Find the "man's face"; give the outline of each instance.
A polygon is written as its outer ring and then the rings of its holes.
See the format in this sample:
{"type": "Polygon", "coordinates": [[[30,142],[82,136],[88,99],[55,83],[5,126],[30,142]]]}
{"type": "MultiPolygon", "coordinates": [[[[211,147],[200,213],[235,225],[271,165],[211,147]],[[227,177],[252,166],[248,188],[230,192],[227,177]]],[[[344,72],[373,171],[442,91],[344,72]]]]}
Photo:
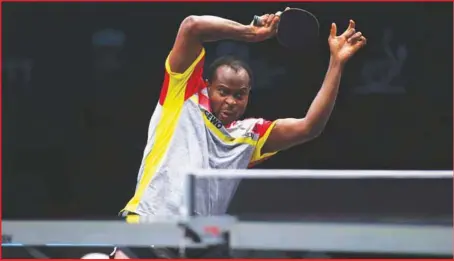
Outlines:
{"type": "Polygon", "coordinates": [[[250,81],[248,73],[245,69],[236,70],[228,66],[220,66],[216,71],[212,82],[208,83],[208,92],[210,100],[210,105],[213,113],[225,126],[232,122],[239,119],[245,111],[248,101],[250,89],[250,81]]]}

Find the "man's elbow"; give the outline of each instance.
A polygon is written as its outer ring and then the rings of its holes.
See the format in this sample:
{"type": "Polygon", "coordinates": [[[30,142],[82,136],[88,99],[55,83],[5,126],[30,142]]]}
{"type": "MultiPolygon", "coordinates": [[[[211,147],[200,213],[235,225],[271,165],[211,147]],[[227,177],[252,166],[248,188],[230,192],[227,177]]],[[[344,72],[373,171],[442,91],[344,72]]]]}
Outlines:
{"type": "Polygon", "coordinates": [[[180,29],[182,32],[194,35],[198,35],[200,33],[201,27],[200,16],[190,15],[183,20],[180,26],[180,29]]]}
{"type": "Polygon", "coordinates": [[[311,140],[319,137],[322,133],[324,129],[325,128],[314,128],[314,129],[310,131],[308,135],[311,140]]]}
{"type": "Polygon", "coordinates": [[[322,133],[323,131],[323,129],[319,129],[315,128],[310,130],[305,134],[305,139],[303,140],[308,141],[318,138],[322,133]]]}
{"type": "Polygon", "coordinates": [[[300,133],[300,139],[303,143],[317,138],[321,135],[324,129],[324,126],[317,126],[310,124],[304,124],[301,129],[299,133],[300,133]]]}

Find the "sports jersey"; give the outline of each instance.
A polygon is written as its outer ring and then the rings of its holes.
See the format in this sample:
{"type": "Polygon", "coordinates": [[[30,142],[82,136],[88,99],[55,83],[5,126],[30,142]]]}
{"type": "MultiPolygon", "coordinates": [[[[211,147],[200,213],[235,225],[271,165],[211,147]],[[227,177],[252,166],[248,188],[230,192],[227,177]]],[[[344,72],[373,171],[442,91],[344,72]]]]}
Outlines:
{"type": "MultiPolygon", "coordinates": [[[[124,210],[142,215],[171,216],[181,215],[180,208],[183,204],[185,173],[189,169],[245,169],[266,159],[277,152],[262,154],[261,150],[276,122],[255,118],[240,120],[225,126],[211,113],[206,85],[202,75],[206,50],[202,49],[197,58],[184,73],[176,73],[171,70],[168,56],[165,63],[165,75],[159,101],[149,123],[148,138],[138,175],[135,193],[133,197],[127,204],[124,210]]],[[[195,214],[202,215],[215,215],[224,214],[233,195],[237,188],[239,180],[234,179],[205,178],[195,180],[195,214]]]]}

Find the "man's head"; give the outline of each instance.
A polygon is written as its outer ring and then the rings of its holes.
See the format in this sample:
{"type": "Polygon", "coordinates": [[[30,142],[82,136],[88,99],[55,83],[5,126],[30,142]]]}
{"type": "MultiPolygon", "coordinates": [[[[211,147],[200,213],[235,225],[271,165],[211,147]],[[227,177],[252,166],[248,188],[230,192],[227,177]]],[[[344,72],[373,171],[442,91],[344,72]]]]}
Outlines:
{"type": "Polygon", "coordinates": [[[210,100],[210,104],[213,114],[225,125],[239,119],[244,113],[247,106],[253,78],[252,71],[246,63],[238,59],[231,56],[223,56],[214,61],[210,66],[208,72],[208,92],[210,100]]]}

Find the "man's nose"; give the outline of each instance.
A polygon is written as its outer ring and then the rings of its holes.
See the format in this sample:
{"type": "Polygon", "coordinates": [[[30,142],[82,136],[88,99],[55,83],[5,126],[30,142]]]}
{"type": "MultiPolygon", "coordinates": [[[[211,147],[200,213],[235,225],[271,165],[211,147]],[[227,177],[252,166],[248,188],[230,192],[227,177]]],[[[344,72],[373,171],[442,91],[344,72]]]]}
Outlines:
{"type": "Polygon", "coordinates": [[[228,96],[225,101],[228,105],[232,105],[231,106],[236,104],[236,102],[234,98],[229,96],[229,98],[228,96]]]}

